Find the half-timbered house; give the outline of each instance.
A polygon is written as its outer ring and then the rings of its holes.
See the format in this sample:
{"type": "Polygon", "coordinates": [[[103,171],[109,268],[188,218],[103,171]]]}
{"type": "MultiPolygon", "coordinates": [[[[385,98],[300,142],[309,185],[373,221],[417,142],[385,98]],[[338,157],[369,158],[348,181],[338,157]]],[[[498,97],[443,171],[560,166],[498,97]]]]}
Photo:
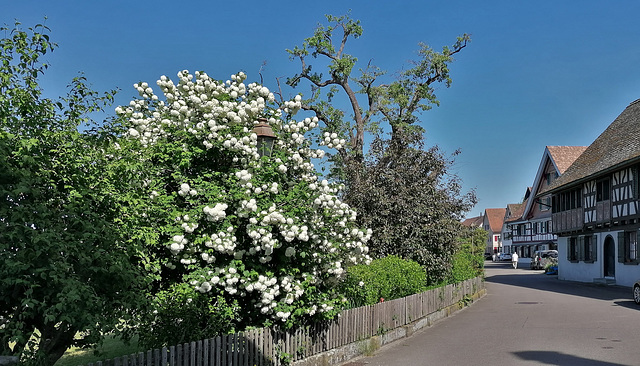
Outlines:
{"type": "Polygon", "coordinates": [[[638,245],[640,233],[640,211],[638,206],[640,199],[639,175],[640,167],[640,99],[629,105],[613,122],[555,182],[537,197],[552,194],[552,232],[558,236],[559,266],[559,278],[572,281],[614,283],[630,287],[640,276],[638,245]]]}
{"type": "Polygon", "coordinates": [[[531,191],[531,187],[528,187],[526,191],[525,196],[522,203],[512,204],[507,204],[503,225],[502,232],[502,243],[504,252],[512,254],[514,251],[512,244],[513,235],[512,228],[512,223],[521,220],[523,212],[525,207],[531,191]]]}
{"type": "Polygon", "coordinates": [[[539,195],[567,170],[572,163],[588,148],[584,146],[546,146],[531,188],[531,197],[525,200],[519,217],[513,217],[508,220],[507,229],[511,231],[511,250],[518,253],[521,258],[530,258],[536,250],[557,249],[557,237],[552,231],[552,200],[550,194],[539,195]]]}

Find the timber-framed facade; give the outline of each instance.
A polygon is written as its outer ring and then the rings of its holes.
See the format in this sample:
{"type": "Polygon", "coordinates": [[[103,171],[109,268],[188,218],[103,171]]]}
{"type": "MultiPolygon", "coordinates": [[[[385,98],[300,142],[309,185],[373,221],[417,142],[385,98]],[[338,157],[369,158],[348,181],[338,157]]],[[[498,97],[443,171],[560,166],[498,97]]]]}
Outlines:
{"type": "Polygon", "coordinates": [[[638,245],[640,235],[640,99],[629,105],[614,121],[584,152],[558,180],[542,193],[552,195],[552,221],[553,233],[558,235],[559,265],[559,278],[573,281],[614,283],[630,287],[640,276],[638,245]]]}
{"type": "Polygon", "coordinates": [[[552,211],[552,194],[540,194],[553,184],[585,150],[585,146],[546,146],[532,187],[527,189],[527,193],[518,217],[511,217],[506,221],[507,229],[510,233],[511,245],[512,252],[517,252],[521,258],[531,258],[536,250],[557,249],[557,235],[553,232],[552,211]]]}

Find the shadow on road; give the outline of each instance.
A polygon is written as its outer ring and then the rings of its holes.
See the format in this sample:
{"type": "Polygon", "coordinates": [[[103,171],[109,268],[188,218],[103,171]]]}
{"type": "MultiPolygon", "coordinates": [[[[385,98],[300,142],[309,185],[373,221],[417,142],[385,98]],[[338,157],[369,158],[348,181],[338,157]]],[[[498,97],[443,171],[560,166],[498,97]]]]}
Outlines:
{"type": "Polygon", "coordinates": [[[562,353],[553,351],[523,351],[519,352],[513,352],[516,356],[524,360],[533,361],[537,361],[544,364],[569,366],[573,365],[580,366],[625,366],[621,364],[588,359],[581,357],[562,353]]]}
{"type": "Polygon", "coordinates": [[[507,285],[523,287],[544,291],[548,291],[570,295],[579,296],[603,300],[612,301],[617,305],[637,310],[640,310],[640,306],[637,306],[632,300],[631,289],[623,286],[610,286],[578,282],[557,280],[557,276],[544,275],[541,271],[535,271],[527,269],[519,269],[515,270],[507,265],[500,263],[492,263],[485,266],[486,282],[507,285]]]}

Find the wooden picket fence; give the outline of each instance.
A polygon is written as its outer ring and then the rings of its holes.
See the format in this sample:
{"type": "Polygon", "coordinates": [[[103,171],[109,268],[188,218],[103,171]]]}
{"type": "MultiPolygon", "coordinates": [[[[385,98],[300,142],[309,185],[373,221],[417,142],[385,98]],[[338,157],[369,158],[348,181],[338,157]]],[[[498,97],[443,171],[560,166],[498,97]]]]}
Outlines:
{"type": "Polygon", "coordinates": [[[89,364],[87,366],[276,366],[285,365],[342,346],[378,335],[411,323],[454,304],[466,301],[471,296],[484,288],[484,281],[480,276],[454,285],[449,285],[406,297],[343,311],[338,318],[332,321],[320,323],[293,331],[281,331],[277,329],[262,328],[169,347],[162,348],[89,364]]]}

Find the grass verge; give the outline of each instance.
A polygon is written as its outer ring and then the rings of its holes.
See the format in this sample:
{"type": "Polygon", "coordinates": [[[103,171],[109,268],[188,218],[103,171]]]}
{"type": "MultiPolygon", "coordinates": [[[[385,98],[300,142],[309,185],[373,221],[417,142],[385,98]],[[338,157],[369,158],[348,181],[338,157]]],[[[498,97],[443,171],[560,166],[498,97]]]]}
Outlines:
{"type": "Polygon", "coordinates": [[[138,343],[137,337],[133,339],[127,345],[119,338],[110,335],[106,336],[102,346],[96,349],[91,348],[87,349],[73,347],[69,348],[61,358],[56,362],[55,366],[71,366],[88,365],[86,364],[132,354],[142,351],[146,351],[146,349],[141,349],[138,343]]]}

